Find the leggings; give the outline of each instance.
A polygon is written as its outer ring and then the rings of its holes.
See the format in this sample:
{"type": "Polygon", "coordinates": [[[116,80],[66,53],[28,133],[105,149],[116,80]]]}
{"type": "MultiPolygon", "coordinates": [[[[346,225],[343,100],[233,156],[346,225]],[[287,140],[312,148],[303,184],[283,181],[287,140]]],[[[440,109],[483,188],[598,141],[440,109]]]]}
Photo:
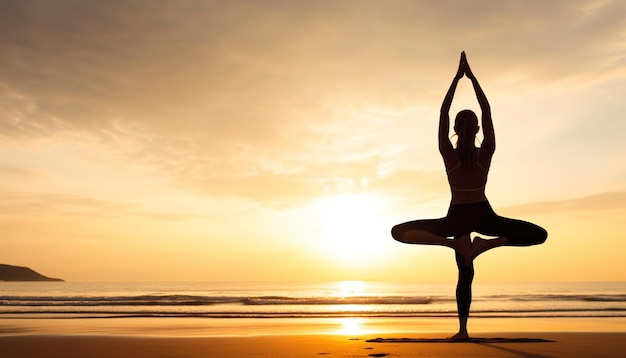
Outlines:
{"type": "Polygon", "coordinates": [[[400,242],[405,232],[412,230],[420,230],[429,232],[442,237],[458,237],[475,232],[490,236],[504,236],[508,238],[510,246],[529,246],[543,243],[547,237],[547,231],[539,226],[525,221],[501,217],[495,213],[488,202],[465,204],[454,204],[450,206],[446,217],[437,219],[416,220],[397,225],[392,228],[392,236],[400,242]]]}
{"type": "MultiPolygon", "coordinates": [[[[397,225],[392,228],[392,236],[397,240],[402,242],[403,237],[406,232],[412,230],[420,230],[429,232],[442,237],[460,237],[475,232],[490,236],[507,237],[511,246],[529,246],[543,243],[547,237],[547,231],[541,227],[525,221],[501,217],[495,213],[488,202],[465,204],[454,204],[450,206],[446,217],[437,219],[429,219],[412,221],[397,225]]],[[[458,313],[460,317],[468,317],[472,298],[471,287],[474,274],[473,264],[466,266],[462,257],[457,254],[456,259],[459,273],[456,291],[458,313]]]]}

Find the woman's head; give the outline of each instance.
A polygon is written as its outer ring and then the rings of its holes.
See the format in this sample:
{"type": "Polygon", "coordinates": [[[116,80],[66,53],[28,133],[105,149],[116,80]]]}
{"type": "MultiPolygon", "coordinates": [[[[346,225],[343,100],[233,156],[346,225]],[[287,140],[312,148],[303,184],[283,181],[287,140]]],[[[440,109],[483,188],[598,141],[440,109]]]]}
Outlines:
{"type": "Polygon", "coordinates": [[[455,119],[454,130],[458,137],[457,146],[457,153],[463,168],[470,169],[475,161],[476,160],[474,150],[475,137],[479,129],[477,116],[472,110],[462,110],[457,115],[455,119]]]}
{"type": "Polygon", "coordinates": [[[465,109],[459,112],[456,117],[454,127],[455,132],[459,137],[468,135],[474,138],[477,133],[479,129],[478,124],[478,120],[476,115],[473,111],[465,109]]]}

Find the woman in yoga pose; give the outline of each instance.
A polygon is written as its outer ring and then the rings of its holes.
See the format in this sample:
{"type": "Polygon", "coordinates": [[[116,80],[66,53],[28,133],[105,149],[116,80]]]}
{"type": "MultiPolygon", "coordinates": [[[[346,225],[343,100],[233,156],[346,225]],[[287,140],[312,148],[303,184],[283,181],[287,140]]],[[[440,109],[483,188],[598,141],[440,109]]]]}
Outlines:
{"type": "Polygon", "coordinates": [[[391,229],[394,240],[409,244],[443,245],[455,249],[457,266],[459,271],[456,293],[459,322],[459,332],[450,338],[460,340],[468,339],[467,323],[471,302],[471,286],[474,274],[473,261],[477,256],[486,251],[499,246],[529,246],[543,243],[547,237],[546,230],[529,222],[501,217],[493,211],[485,194],[485,188],[492,157],[495,150],[495,136],[489,103],[470,67],[463,51],[457,72],[445,97],[440,111],[439,134],[439,150],[443,158],[452,196],[447,217],[436,219],[417,220],[397,225],[391,229]],[[475,139],[479,129],[477,116],[472,110],[464,110],[458,113],[455,120],[454,130],[458,139],[455,148],[449,138],[449,111],[458,82],[465,74],[471,81],[482,112],[481,121],[484,139],[480,147],[475,147],[475,139]],[[476,237],[471,241],[470,236],[472,232],[497,238],[487,239],[476,237]]]}

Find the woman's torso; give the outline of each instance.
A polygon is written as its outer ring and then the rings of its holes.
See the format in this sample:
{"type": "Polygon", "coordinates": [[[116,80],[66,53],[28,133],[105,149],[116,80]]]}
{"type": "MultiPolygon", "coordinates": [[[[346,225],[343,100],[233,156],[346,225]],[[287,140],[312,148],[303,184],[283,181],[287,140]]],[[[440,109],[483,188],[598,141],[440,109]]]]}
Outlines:
{"type": "Polygon", "coordinates": [[[485,194],[485,188],[487,180],[491,156],[486,156],[487,153],[480,153],[480,149],[476,148],[475,156],[476,160],[469,168],[464,168],[459,159],[456,150],[451,151],[450,155],[445,156],[444,160],[446,167],[446,171],[451,191],[452,197],[451,204],[462,204],[482,202],[487,202],[488,200],[485,194]]]}

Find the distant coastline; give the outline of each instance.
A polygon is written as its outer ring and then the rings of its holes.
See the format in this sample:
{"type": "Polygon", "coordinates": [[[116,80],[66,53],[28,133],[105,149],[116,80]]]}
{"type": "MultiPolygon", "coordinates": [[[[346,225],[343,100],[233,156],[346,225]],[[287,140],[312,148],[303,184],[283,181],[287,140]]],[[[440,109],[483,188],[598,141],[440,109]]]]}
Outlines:
{"type": "Polygon", "coordinates": [[[52,278],[42,275],[35,271],[27,267],[16,266],[4,264],[0,264],[0,281],[11,282],[38,282],[45,281],[64,282],[63,279],[56,278],[52,278]]]}

